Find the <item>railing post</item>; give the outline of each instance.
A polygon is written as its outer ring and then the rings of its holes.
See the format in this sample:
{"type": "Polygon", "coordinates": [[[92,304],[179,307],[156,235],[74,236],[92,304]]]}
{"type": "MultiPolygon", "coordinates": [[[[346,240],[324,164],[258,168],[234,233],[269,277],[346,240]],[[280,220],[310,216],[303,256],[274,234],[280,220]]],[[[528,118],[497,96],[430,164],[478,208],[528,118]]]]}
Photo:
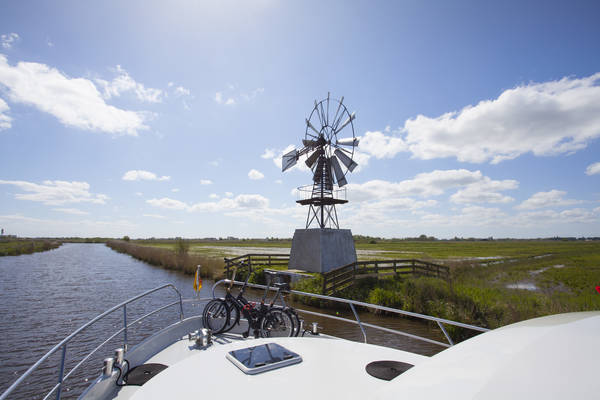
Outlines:
{"type": "Polygon", "coordinates": [[[412,261],[412,274],[413,276],[416,275],[415,263],[415,259],[410,260],[412,261]]]}
{"type": "Polygon", "coordinates": [[[124,345],[123,347],[125,352],[127,352],[128,348],[128,340],[127,333],[128,335],[127,322],[127,306],[125,303],[123,306],[123,313],[124,333],[124,345]]]}
{"type": "Polygon", "coordinates": [[[443,324],[438,321],[437,322],[437,323],[440,328],[444,334],[450,345],[453,346],[454,344],[454,343],[444,327],[443,324]]]}
{"type": "Polygon", "coordinates": [[[61,364],[59,370],[58,382],[59,386],[58,387],[56,396],[56,400],[60,400],[61,396],[61,392],[63,379],[64,375],[64,367],[66,356],[66,352],[67,344],[65,343],[62,348],[61,364]]]}
{"type": "Polygon", "coordinates": [[[363,335],[364,339],[364,343],[367,343],[367,337],[366,332],[358,315],[353,304],[351,303],[349,303],[350,306],[358,323],[363,335]]]}

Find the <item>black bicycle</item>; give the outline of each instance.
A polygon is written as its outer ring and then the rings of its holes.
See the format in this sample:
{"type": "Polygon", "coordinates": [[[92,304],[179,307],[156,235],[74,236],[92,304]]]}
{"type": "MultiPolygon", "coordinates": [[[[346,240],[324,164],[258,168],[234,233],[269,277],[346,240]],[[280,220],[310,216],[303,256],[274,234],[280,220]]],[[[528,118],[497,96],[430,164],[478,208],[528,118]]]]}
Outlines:
{"type": "Polygon", "coordinates": [[[285,284],[275,284],[277,292],[269,304],[264,304],[270,287],[271,273],[265,270],[268,284],[260,303],[247,301],[244,296],[249,278],[249,274],[237,296],[232,296],[231,291],[237,270],[236,267],[229,285],[226,290],[226,295],[224,299],[213,299],[206,305],[203,315],[204,326],[216,333],[225,333],[240,323],[240,318],[244,317],[248,323],[248,330],[242,334],[246,338],[252,330],[255,337],[274,337],[297,336],[300,330],[300,320],[295,310],[286,306],[281,294],[282,290],[290,290],[285,284]],[[285,307],[276,306],[275,303],[280,296],[285,307]]]}

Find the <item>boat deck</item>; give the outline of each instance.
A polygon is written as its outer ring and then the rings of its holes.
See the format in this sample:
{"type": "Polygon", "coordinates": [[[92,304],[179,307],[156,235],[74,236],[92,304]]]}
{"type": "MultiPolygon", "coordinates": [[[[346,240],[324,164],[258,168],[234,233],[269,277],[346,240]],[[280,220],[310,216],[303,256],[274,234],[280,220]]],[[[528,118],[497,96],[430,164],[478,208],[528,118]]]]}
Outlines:
{"type": "Polygon", "coordinates": [[[304,399],[318,392],[318,398],[337,398],[342,391],[345,399],[365,399],[386,386],[390,382],[371,377],[364,368],[370,362],[380,360],[395,360],[415,365],[429,358],[424,356],[379,346],[363,344],[335,338],[321,336],[316,337],[245,339],[236,333],[216,336],[212,346],[202,349],[185,336],[149,359],[145,363],[162,363],[169,367],[141,386],[123,386],[114,398],[121,400],[130,399],[197,399],[203,396],[224,396],[228,398],[268,398],[283,395],[290,399],[304,399]],[[254,375],[246,375],[225,357],[229,351],[257,345],[264,343],[277,343],[300,355],[303,359],[301,363],[254,375]]]}

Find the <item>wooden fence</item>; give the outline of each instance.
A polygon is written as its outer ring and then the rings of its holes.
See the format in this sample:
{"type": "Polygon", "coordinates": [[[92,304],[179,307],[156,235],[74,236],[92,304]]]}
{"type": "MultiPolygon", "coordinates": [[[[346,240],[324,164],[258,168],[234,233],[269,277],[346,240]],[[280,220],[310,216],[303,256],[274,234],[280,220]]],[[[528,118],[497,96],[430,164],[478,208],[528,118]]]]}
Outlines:
{"type": "Polygon", "coordinates": [[[288,266],[289,262],[289,254],[248,254],[233,258],[224,258],[225,266],[225,275],[228,279],[231,278],[232,268],[237,267],[241,269],[248,268],[248,273],[252,272],[253,265],[268,266],[268,267],[277,266],[288,266]]]}
{"type": "MultiPolygon", "coordinates": [[[[448,279],[450,275],[448,266],[446,266],[416,259],[400,259],[396,260],[358,261],[323,274],[323,280],[322,293],[328,295],[354,284],[356,280],[374,276],[399,275],[426,276],[448,279]]],[[[231,278],[233,268],[247,269],[250,274],[255,266],[287,266],[289,262],[289,254],[247,254],[233,258],[224,258],[225,266],[225,274],[227,278],[231,278]]]]}
{"type": "Polygon", "coordinates": [[[445,279],[449,279],[450,274],[447,266],[437,264],[425,261],[414,259],[404,259],[400,260],[360,261],[350,264],[323,274],[323,281],[322,294],[329,295],[354,284],[357,279],[383,275],[397,275],[430,276],[445,279]]]}

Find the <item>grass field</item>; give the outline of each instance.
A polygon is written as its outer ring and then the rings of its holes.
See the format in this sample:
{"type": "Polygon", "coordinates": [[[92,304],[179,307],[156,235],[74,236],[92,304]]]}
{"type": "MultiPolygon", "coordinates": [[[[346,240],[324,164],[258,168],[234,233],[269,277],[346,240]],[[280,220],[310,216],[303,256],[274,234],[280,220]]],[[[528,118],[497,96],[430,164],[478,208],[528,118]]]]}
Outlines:
{"type": "Polygon", "coordinates": [[[32,254],[30,253],[45,251],[59,247],[61,243],[57,241],[45,240],[23,239],[16,239],[18,240],[3,241],[5,240],[0,241],[0,256],[13,256],[23,254],[32,254]]]}
{"type": "MultiPolygon", "coordinates": [[[[433,241],[374,240],[357,240],[356,247],[360,259],[400,259],[413,258],[436,261],[451,267],[451,278],[448,282],[434,278],[407,278],[393,277],[366,279],[343,291],[341,296],[493,328],[521,320],[560,312],[600,310],[600,295],[594,288],[600,284],[600,241],[547,240],[433,241]]],[[[250,240],[246,241],[189,241],[189,253],[222,261],[222,257],[232,257],[246,252],[257,253],[289,249],[291,241],[269,241],[250,240]]],[[[141,245],[173,250],[174,241],[135,241],[141,245]]],[[[300,283],[299,289],[318,293],[321,287],[319,279],[300,283]]],[[[319,305],[319,301],[313,301],[312,305],[319,305]]],[[[463,332],[453,332],[460,337],[463,332]]]]}

